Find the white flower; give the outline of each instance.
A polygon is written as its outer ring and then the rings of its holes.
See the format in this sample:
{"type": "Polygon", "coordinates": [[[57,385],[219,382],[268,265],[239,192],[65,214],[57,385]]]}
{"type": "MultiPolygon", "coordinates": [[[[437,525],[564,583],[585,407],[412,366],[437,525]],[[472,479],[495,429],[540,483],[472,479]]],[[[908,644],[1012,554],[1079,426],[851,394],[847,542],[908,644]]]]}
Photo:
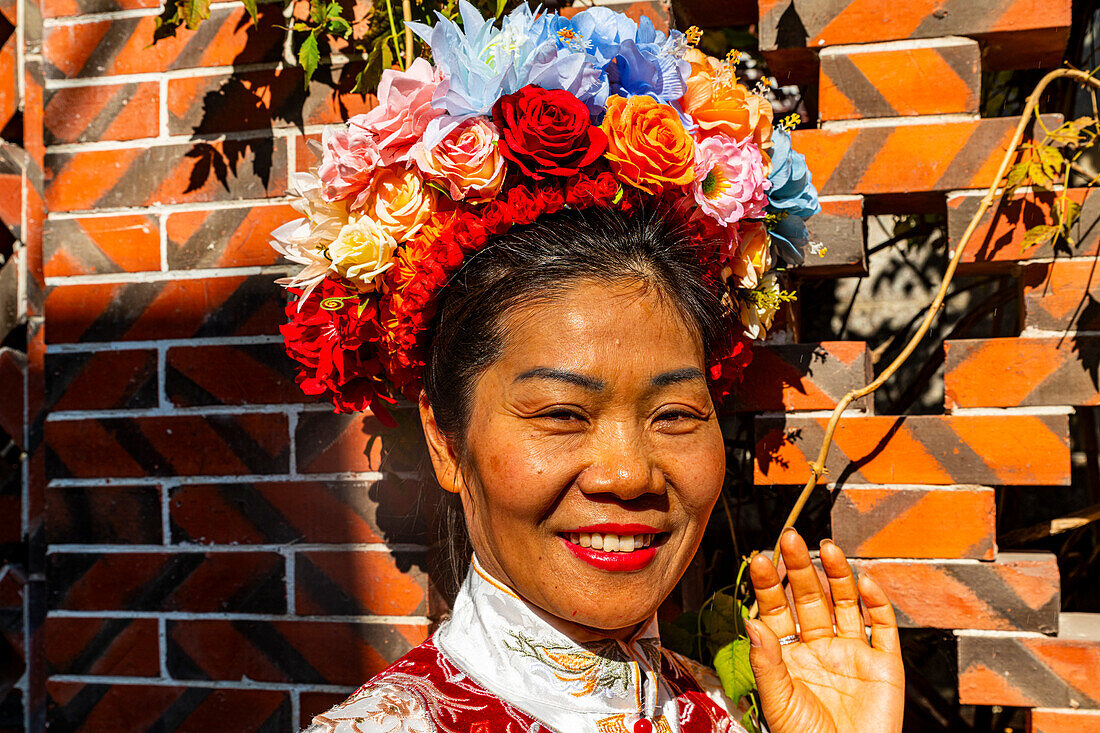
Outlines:
{"type": "Polygon", "coordinates": [[[290,191],[295,196],[290,205],[305,216],[280,226],[272,232],[270,245],[288,260],[305,266],[301,271],[290,277],[275,281],[287,287],[303,288],[304,294],[299,304],[305,303],[305,298],[324,278],[331,269],[332,264],[325,253],[328,247],[348,221],[348,213],[344,202],[326,202],[322,197],[322,185],[317,176],[313,172],[291,174],[290,191]]]}
{"type": "Polygon", "coordinates": [[[397,242],[389,232],[368,216],[360,216],[352,219],[341,228],[334,241],[329,245],[328,252],[334,270],[346,278],[362,292],[367,292],[377,289],[376,277],[392,266],[397,242]]]}

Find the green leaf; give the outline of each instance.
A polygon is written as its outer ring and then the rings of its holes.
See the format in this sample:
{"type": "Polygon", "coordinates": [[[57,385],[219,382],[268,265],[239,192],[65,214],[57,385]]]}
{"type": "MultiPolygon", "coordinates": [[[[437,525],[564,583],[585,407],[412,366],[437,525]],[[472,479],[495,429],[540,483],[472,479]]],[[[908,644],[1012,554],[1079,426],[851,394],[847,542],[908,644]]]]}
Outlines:
{"type": "Polygon", "coordinates": [[[736,703],[743,697],[756,689],[756,685],[749,659],[750,643],[748,637],[740,637],[719,649],[714,658],[714,666],[726,694],[730,699],[736,703]]]}
{"type": "Polygon", "coordinates": [[[696,641],[698,625],[698,614],[691,612],[683,612],[672,622],[659,622],[661,643],[664,647],[686,656],[694,658],[698,653],[696,641]]]}
{"type": "Polygon", "coordinates": [[[184,0],[179,4],[181,11],[181,18],[186,28],[190,30],[194,30],[198,28],[202,21],[208,18],[210,13],[209,10],[210,0],[184,0]]]}
{"type": "Polygon", "coordinates": [[[258,15],[257,0],[242,0],[242,2],[251,19],[254,23],[258,21],[258,15]]]}
{"type": "Polygon", "coordinates": [[[1028,230],[1020,244],[1024,252],[1031,248],[1049,242],[1057,235],[1060,230],[1059,226],[1049,225],[1038,225],[1028,230]]]}
{"type": "Polygon", "coordinates": [[[503,13],[507,3],[507,0],[497,0],[496,6],[495,17],[499,19],[503,13]]]}
{"type": "Polygon", "coordinates": [[[1060,127],[1048,134],[1048,138],[1054,145],[1063,146],[1069,145],[1071,146],[1080,144],[1086,136],[1084,130],[1088,127],[1096,124],[1098,120],[1088,117],[1080,117],[1078,119],[1066,122],[1060,127]]]}
{"type": "Polygon", "coordinates": [[[1004,186],[1005,187],[1004,196],[1011,196],[1015,189],[1020,186],[1027,177],[1029,163],[1025,161],[1016,164],[1011,167],[1007,173],[1004,186]]]}
{"type": "Polygon", "coordinates": [[[345,38],[350,37],[353,31],[351,26],[343,17],[338,17],[329,19],[327,26],[329,32],[333,34],[338,34],[345,38]]]}
{"type": "Polygon", "coordinates": [[[372,48],[365,61],[364,67],[357,79],[356,85],[352,91],[361,94],[371,93],[375,91],[380,80],[382,69],[382,48],[386,43],[387,37],[383,36],[376,39],[372,48]]]}
{"type": "Polygon", "coordinates": [[[1028,163],[1028,174],[1031,181],[1034,186],[1044,189],[1049,190],[1053,187],[1054,181],[1046,173],[1044,167],[1040,161],[1033,160],[1028,163]]]}
{"type": "Polygon", "coordinates": [[[382,47],[381,66],[382,69],[389,69],[393,66],[395,57],[389,43],[384,43],[382,47]]]}
{"type": "Polygon", "coordinates": [[[1065,160],[1059,150],[1055,147],[1044,145],[1040,145],[1035,147],[1036,154],[1046,176],[1052,179],[1059,177],[1065,164],[1065,160]]]}
{"type": "Polygon", "coordinates": [[[703,629],[708,647],[713,655],[717,650],[733,641],[737,637],[735,616],[737,613],[735,600],[731,595],[724,593],[716,593],[705,606],[700,615],[703,629]]]}
{"type": "Polygon", "coordinates": [[[298,61],[305,74],[305,80],[307,84],[311,79],[320,61],[320,56],[316,34],[311,32],[304,39],[298,53],[298,61]]]}
{"type": "Polygon", "coordinates": [[[1054,202],[1052,209],[1056,222],[1063,230],[1068,232],[1077,220],[1081,211],[1081,204],[1075,201],[1060,195],[1054,202]]]}

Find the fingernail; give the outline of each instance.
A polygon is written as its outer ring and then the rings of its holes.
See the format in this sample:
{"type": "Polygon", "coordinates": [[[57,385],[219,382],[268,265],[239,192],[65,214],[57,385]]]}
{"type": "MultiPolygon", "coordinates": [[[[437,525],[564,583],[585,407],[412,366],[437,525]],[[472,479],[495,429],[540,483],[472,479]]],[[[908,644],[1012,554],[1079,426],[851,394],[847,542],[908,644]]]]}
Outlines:
{"type": "Polygon", "coordinates": [[[792,533],[796,533],[796,531],[794,527],[788,527],[783,530],[784,535],[792,533]]]}
{"type": "Polygon", "coordinates": [[[759,630],[756,628],[754,620],[748,619],[745,622],[746,633],[750,641],[750,645],[754,647],[760,647],[760,641],[759,630]]]}
{"type": "Polygon", "coordinates": [[[827,545],[834,545],[833,541],[828,538],[827,538],[820,540],[819,547],[823,548],[827,545]]]}

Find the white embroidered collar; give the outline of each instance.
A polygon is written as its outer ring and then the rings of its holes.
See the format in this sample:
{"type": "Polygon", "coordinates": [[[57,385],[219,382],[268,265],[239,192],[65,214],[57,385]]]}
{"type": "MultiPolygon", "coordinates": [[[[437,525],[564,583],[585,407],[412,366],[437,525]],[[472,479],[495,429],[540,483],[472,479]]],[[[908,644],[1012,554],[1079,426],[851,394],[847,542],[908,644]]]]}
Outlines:
{"type": "Polygon", "coordinates": [[[607,639],[579,644],[554,627],[541,614],[502,583],[491,577],[475,558],[455,602],[451,618],[441,626],[435,637],[437,645],[455,664],[485,688],[561,733],[614,730],[601,724],[613,717],[628,730],[640,716],[656,722],[655,730],[678,731],[675,697],[661,678],[661,652],[656,617],[650,619],[628,643],[607,639]]]}

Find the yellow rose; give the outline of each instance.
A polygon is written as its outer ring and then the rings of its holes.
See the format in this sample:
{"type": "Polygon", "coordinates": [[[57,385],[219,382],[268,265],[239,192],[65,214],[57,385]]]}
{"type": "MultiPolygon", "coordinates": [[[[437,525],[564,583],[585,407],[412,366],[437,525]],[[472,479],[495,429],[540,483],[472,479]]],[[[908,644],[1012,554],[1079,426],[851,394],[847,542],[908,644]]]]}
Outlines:
{"type": "Polygon", "coordinates": [[[770,237],[764,224],[760,222],[742,223],[740,230],[741,244],[734,256],[727,264],[726,278],[733,277],[736,285],[741,288],[750,289],[756,288],[764,274],[771,266],[771,256],[770,237]]]}
{"type": "Polygon", "coordinates": [[[417,169],[400,166],[380,169],[372,182],[371,191],[364,204],[364,212],[370,216],[398,242],[409,240],[428,219],[435,207],[435,192],[425,184],[417,169]]]}
{"type": "Polygon", "coordinates": [[[607,113],[601,127],[608,139],[608,146],[605,154],[615,175],[625,182],[650,194],[656,194],[673,185],[686,185],[694,181],[694,143],[685,130],[677,112],[671,107],[643,94],[627,98],[612,95],[607,102],[607,113]]]}
{"type": "Polygon", "coordinates": [[[336,271],[348,280],[361,292],[369,292],[378,288],[377,277],[392,266],[397,243],[391,234],[368,216],[361,216],[351,219],[340,231],[336,238],[328,247],[328,254],[336,271]]]}

